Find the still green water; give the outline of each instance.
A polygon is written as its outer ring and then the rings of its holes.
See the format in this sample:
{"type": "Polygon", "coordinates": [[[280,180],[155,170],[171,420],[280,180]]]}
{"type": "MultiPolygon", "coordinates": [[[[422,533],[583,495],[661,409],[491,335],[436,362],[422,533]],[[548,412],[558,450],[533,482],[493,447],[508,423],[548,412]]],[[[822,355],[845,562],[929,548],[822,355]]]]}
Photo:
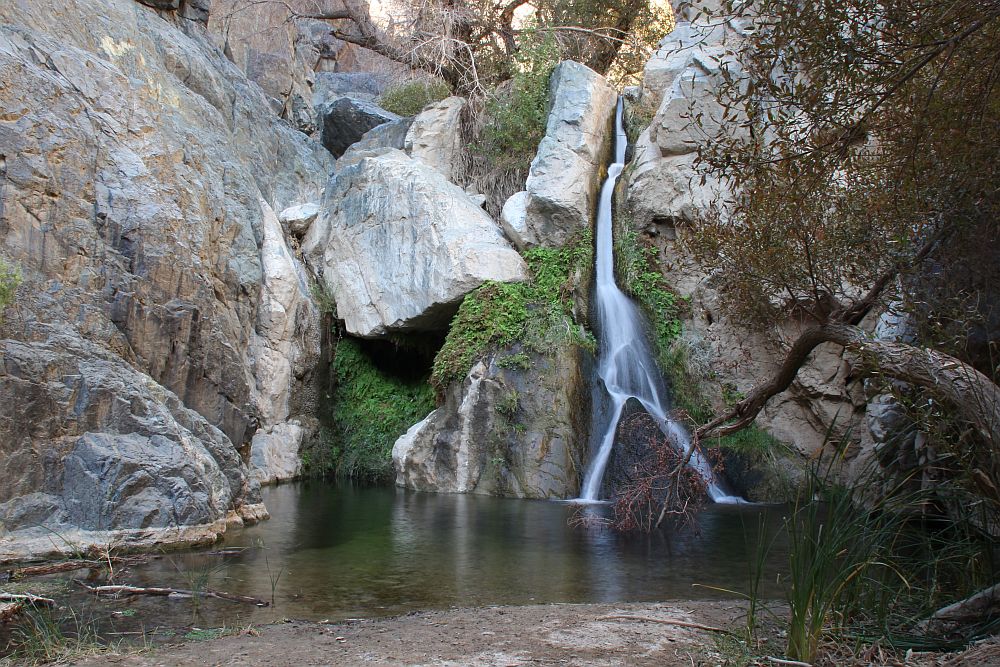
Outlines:
{"type": "Polygon", "coordinates": [[[619,535],[603,527],[574,528],[567,524],[575,509],[566,503],[418,493],[387,487],[362,487],[306,482],[264,489],[270,520],[231,533],[210,549],[169,553],[119,573],[115,583],[194,589],[211,589],[272,600],[274,604],[265,608],[213,599],[198,600],[140,596],[117,600],[97,599],[76,589],[69,595],[76,617],[95,621],[105,636],[181,637],[192,628],[230,627],[289,619],[328,620],[395,615],[415,610],[480,605],[637,601],[734,596],[749,591],[750,568],[760,543],[770,544],[761,587],[763,596],[776,597],[782,592],[777,577],[788,556],[780,527],[786,507],[717,505],[703,509],[696,527],[650,535],[619,535]]]}
{"type": "MultiPolygon", "coordinates": [[[[416,493],[388,487],[360,487],[307,482],[265,489],[264,498],[272,519],[230,534],[210,551],[170,554],[131,571],[127,582],[138,585],[206,587],[270,600],[274,578],[274,606],[261,608],[208,599],[197,606],[202,625],[260,623],[285,618],[321,620],[393,615],[419,609],[502,604],[638,601],[733,596],[710,587],[747,592],[750,566],[761,538],[770,544],[785,508],[754,506],[711,506],[702,511],[696,528],[653,535],[620,535],[601,527],[573,528],[568,523],[574,507],[563,503],[472,496],[416,493]],[[763,520],[765,536],[758,535],[763,520]]],[[[130,604],[156,608],[164,623],[176,612],[178,624],[190,622],[192,602],[134,599],[130,604]]],[[[779,595],[777,565],[787,561],[780,535],[770,549],[763,585],[765,595],[779,595]]]]}

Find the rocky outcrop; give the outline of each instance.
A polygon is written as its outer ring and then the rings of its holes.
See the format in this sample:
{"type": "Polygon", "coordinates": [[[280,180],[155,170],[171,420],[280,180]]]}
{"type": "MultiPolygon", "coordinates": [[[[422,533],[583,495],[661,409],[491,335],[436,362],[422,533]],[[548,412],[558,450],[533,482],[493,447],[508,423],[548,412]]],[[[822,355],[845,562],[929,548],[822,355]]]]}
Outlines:
{"type": "Polygon", "coordinates": [[[396,149],[354,153],[350,160],[343,160],[327,187],[319,219],[313,225],[302,246],[337,304],[338,313],[350,334],[370,338],[393,332],[445,329],[465,295],[488,280],[508,282],[527,279],[525,262],[507,243],[495,222],[460,188],[446,180],[442,174],[396,149]]]}
{"type": "Polygon", "coordinates": [[[523,219],[513,228],[520,229],[515,241],[521,247],[538,245],[561,246],[581,230],[591,227],[603,169],[607,159],[617,96],[617,92],[604,78],[583,65],[572,61],[564,61],[557,66],[550,79],[551,108],[548,117],[545,135],[531,164],[525,187],[527,195],[519,195],[525,202],[523,219]]]}
{"type": "Polygon", "coordinates": [[[252,476],[261,484],[271,484],[296,478],[302,473],[303,466],[300,449],[308,431],[297,421],[293,420],[259,429],[253,438],[250,451],[250,463],[252,476]]]}
{"type": "Polygon", "coordinates": [[[288,233],[295,237],[301,237],[306,234],[310,226],[316,219],[320,211],[319,205],[315,203],[309,202],[284,209],[279,215],[279,220],[288,233]]]}
{"type": "Polygon", "coordinates": [[[0,414],[0,455],[8,481],[0,487],[0,553],[29,544],[30,530],[57,530],[83,542],[109,540],[107,529],[154,541],[215,536],[233,511],[258,516],[256,487],[244,460],[255,432],[313,412],[311,371],[317,352],[316,317],[300,267],[289,253],[273,211],[318,198],[333,164],[328,152],[276,116],[263,93],[210,43],[203,31],[130,1],[78,0],[61,8],[56,22],[46,0],[0,4],[0,219],[0,256],[20,267],[25,279],[14,308],[5,313],[0,350],[0,391],[19,412],[0,414]],[[86,512],[96,512],[89,521],[71,501],[85,487],[94,489],[86,512]]]}
{"type": "Polygon", "coordinates": [[[400,150],[405,149],[406,137],[414,118],[401,118],[397,120],[379,125],[367,132],[345,152],[341,159],[343,161],[352,161],[354,154],[382,148],[392,148],[400,150]]]}
{"type": "Polygon", "coordinates": [[[349,97],[340,97],[317,108],[321,142],[335,157],[340,157],[353,144],[362,138],[365,133],[382,124],[400,120],[400,117],[379,107],[374,103],[349,97]]]}
{"type": "Polygon", "coordinates": [[[414,118],[407,132],[404,143],[405,151],[411,156],[438,170],[447,179],[453,181],[462,151],[461,114],[467,102],[461,97],[451,97],[429,105],[414,118]]]}
{"type": "Polygon", "coordinates": [[[583,351],[568,344],[558,355],[532,356],[530,368],[523,370],[502,361],[516,351],[506,350],[477,363],[463,382],[450,387],[444,404],[398,439],[392,450],[397,485],[417,490],[456,493],[467,493],[530,498],[565,498],[577,496],[587,456],[589,425],[588,365],[583,351]]]}
{"type": "Polygon", "coordinates": [[[82,338],[65,325],[46,325],[47,336],[39,341],[3,341],[3,365],[0,369],[0,398],[6,406],[18,406],[18,414],[2,419],[5,484],[0,492],[0,560],[115,540],[135,547],[165,541],[215,538],[229,522],[263,515],[256,482],[249,478],[231,439],[202,416],[183,405],[177,396],[103,347],[82,338]]]}
{"type": "MultiPolygon", "coordinates": [[[[313,105],[318,108],[327,103],[342,97],[349,97],[371,102],[375,102],[385,89],[384,82],[376,75],[365,72],[321,72],[315,75],[315,82],[313,90],[313,105]]],[[[329,33],[329,27],[324,25],[325,31],[329,33]]]]}
{"type": "Polygon", "coordinates": [[[641,93],[641,105],[657,107],[657,111],[648,129],[640,135],[634,148],[634,157],[624,175],[627,191],[624,207],[640,229],[656,222],[672,227],[693,220],[720,196],[722,190],[718,183],[710,179],[704,182],[694,166],[698,146],[705,136],[716,133],[722,125],[722,110],[715,101],[714,90],[724,75],[735,76],[739,73],[727,52],[742,34],[730,24],[706,25],[679,23],[673,32],[661,41],[659,48],[645,67],[641,93]],[[696,125],[691,119],[700,118],[696,125]]]}
{"type": "MultiPolygon", "coordinates": [[[[692,375],[703,379],[702,389],[720,410],[725,398],[747,393],[753,385],[775,372],[787,346],[805,324],[793,321],[775,323],[772,332],[748,331],[729,318],[719,296],[719,285],[676,241],[713,202],[726,195],[720,185],[709,178],[704,184],[693,166],[699,140],[721,126],[721,112],[713,92],[723,76],[736,74],[736,67],[725,54],[735,48],[746,27],[736,22],[701,24],[680,21],[645,68],[639,104],[658,108],[650,125],[638,138],[633,160],[624,173],[623,204],[633,224],[660,248],[660,259],[669,283],[692,305],[680,341],[692,375]],[[695,129],[688,118],[700,115],[701,129],[695,129]]],[[[836,425],[833,437],[843,436],[861,416],[865,401],[861,384],[850,383],[850,366],[841,349],[831,344],[819,347],[790,390],[772,399],[756,423],[805,454],[820,448],[832,423],[836,425]]]]}

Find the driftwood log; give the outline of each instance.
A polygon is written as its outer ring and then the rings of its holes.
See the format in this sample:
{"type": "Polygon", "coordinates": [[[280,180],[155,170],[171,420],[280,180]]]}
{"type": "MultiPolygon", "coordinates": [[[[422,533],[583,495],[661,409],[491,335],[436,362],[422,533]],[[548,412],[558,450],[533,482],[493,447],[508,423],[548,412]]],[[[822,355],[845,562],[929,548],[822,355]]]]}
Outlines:
{"type": "Polygon", "coordinates": [[[31,594],[31,593],[18,594],[6,593],[0,592],[0,603],[29,604],[38,607],[51,607],[55,605],[55,600],[31,594]]]}
{"type": "Polygon", "coordinates": [[[63,572],[67,572],[84,569],[108,569],[113,571],[115,567],[133,565],[144,563],[150,561],[150,555],[136,555],[134,556],[112,556],[105,558],[63,560],[11,568],[0,574],[0,580],[7,581],[15,581],[27,578],[63,572]]]}
{"type": "Polygon", "coordinates": [[[55,605],[55,601],[51,599],[27,593],[21,594],[17,594],[0,592],[0,623],[5,623],[11,620],[20,614],[27,606],[36,607],[51,607],[55,605]]]}
{"type": "Polygon", "coordinates": [[[924,633],[939,636],[961,635],[963,629],[973,628],[992,618],[1000,617],[1000,583],[995,585],[937,611],[929,618],[919,624],[918,629],[924,633]]]}
{"type": "Polygon", "coordinates": [[[236,603],[252,604],[263,607],[269,606],[269,602],[259,598],[228,593],[220,591],[206,590],[193,590],[164,587],[141,587],[126,585],[110,585],[92,586],[79,580],[73,582],[98,596],[121,596],[140,595],[170,597],[201,597],[222,599],[236,603]]]}

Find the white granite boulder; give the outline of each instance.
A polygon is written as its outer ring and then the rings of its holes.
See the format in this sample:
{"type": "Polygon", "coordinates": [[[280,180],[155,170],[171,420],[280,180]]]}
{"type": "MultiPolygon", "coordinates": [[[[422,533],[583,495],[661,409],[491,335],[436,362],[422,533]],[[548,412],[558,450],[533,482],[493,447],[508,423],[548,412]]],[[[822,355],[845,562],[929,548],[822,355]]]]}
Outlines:
{"type": "Polygon", "coordinates": [[[323,275],[323,282],[337,302],[338,313],[350,334],[371,338],[394,332],[445,329],[464,296],[487,281],[517,282],[528,278],[525,263],[504,237],[497,225],[467,193],[447,180],[440,172],[394,148],[354,154],[351,162],[340,167],[328,185],[321,214],[304,241],[303,250],[323,275]]]}

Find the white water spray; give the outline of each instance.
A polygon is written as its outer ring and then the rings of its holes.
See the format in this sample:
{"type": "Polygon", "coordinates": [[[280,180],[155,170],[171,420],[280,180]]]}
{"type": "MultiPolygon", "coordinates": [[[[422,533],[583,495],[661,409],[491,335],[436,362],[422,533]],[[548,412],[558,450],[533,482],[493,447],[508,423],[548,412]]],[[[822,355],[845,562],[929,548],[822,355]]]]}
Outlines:
{"type": "MultiPolygon", "coordinates": [[[[629,398],[636,398],[670,439],[686,450],[690,445],[690,437],[681,425],[668,417],[665,391],[647,341],[643,316],[637,307],[617,286],[614,275],[612,201],[615,185],[623,169],[627,140],[623,125],[623,104],[620,98],[617,107],[615,124],[614,163],[608,168],[608,176],[601,189],[596,225],[596,294],[595,307],[600,336],[597,373],[611,397],[612,409],[598,452],[591,462],[584,480],[580,501],[596,502],[614,442],[618,422],[625,404],[629,398]]],[[[728,495],[718,483],[708,463],[699,452],[695,450],[690,463],[706,481],[709,496],[716,502],[741,502],[740,498],[728,495]]]]}

